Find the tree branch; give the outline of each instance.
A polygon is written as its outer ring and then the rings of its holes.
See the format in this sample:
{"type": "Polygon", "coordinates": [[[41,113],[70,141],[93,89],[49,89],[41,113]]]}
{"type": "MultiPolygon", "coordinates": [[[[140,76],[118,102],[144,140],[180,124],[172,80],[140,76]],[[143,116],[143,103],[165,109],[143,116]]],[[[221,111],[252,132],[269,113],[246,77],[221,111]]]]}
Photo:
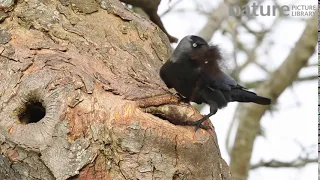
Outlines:
{"type": "MultiPolygon", "coordinates": [[[[257,88],[259,86],[266,81],[264,80],[256,80],[258,81],[246,82],[241,83],[243,86],[249,89],[253,88],[257,88]]],[[[318,78],[318,75],[310,75],[312,76],[299,77],[294,81],[296,82],[301,82],[315,80],[318,78]]]]}
{"type": "MultiPolygon", "coordinates": [[[[208,20],[204,27],[202,28],[198,34],[200,36],[206,40],[206,41],[210,41],[211,38],[215,32],[219,29],[220,29],[222,22],[226,20],[229,16],[228,6],[231,5],[225,1],[225,2],[220,3],[217,8],[213,10],[211,14],[208,18],[208,20]]],[[[240,5],[244,5],[249,1],[245,0],[242,0],[239,2],[236,3],[240,5]]]]}
{"type": "Polygon", "coordinates": [[[166,11],[161,14],[160,17],[162,17],[166,15],[168,13],[177,5],[183,1],[184,0],[179,0],[177,1],[170,6],[169,7],[166,11]]]}
{"type": "MultiPolygon", "coordinates": [[[[287,162],[280,161],[276,160],[267,161],[267,162],[262,160],[258,163],[253,165],[252,164],[250,169],[256,169],[261,167],[276,168],[297,168],[302,167],[310,163],[313,163],[318,162],[318,158],[316,157],[310,158],[310,152],[307,151],[306,147],[305,147],[299,142],[297,142],[301,149],[301,151],[302,153],[295,159],[291,161],[287,162]]],[[[314,147],[310,148],[313,149],[314,149],[314,147]]]]}
{"type": "Polygon", "coordinates": [[[318,162],[318,158],[308,159],[303,159],[299,158],[290,162],[285,162],[274,160],[269,161],[267,162],[261,161],[258,163],[253,165],[252,164],[250,169],[256,169],[261,167],[278,168],[295,168],[302,167],[310,163],[314,163],[318,162]]]}
{"type": "MultiPolygon", "coordinates": [[[[284,90],[296,80],[299,72],[307,63],[309,58],[314,54],[317,41],[317,12],[313,17],[308,20],[304,31],[300,38],[291,52],[279,68],[270,75],[269,79],[262,84],[257,90],[257,93],[262,96],[270,97],[274,102],[279,97],[284,90]]],[[[246,180],[248,176],[248,172],[250,168],[250,161],[255,138],[260,128],[260,120],[264,113],[268,110],[269,106],[264,106],[253,104],[240,105],[244,107],[239,114],[239,125],[231,154],[231,160],[230,165],[233,176],[238,180],[246,180]]]]}
{"type": "Polygon", "coordinates": [[[268,69],[265,68],[256,62],[256,51],[260,46],[268,33],[269,33],[272,31],[272,27],[275,27],[278,22],[280,21],[280,17],[279,17],[275,19],[269,29],[265,29],[261,31],[254,31],[244,22],[242,22],[242,26],[250,33],[254,35],[256,37],[256,41],[254,47],[249,49],[244,46],[241,42],[237,42],[238,44],[239,49],[243,51],[247,56],[247,60],[240,66],[239,66],[232,71],[231,75],[237,80],[239,80],[239,75],[243,69],[247,67],[250,63],[254,63],[259,67],[264,70],[264,71],[269,73],[268,69]]]}

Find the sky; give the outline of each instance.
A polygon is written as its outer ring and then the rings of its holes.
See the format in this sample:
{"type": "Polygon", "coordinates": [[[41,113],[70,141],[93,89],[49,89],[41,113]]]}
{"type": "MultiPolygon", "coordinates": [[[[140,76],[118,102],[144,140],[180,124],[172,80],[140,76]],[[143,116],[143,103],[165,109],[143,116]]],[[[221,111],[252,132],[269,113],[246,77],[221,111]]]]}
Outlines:
{"type": "MultiPolygon", "coordinates": [[[[292,161],[302,154],[301,145],[309,150],[311,157],[317,157],[317,144],[317,106],[318,100],[316,97],[317,91],[317,80],[303,82],[295,83],[284,91],[276,103],[276,110],[265,114],[261,121],[261,126],[265,132],[265,136],[258,136],[255,142],[251,162],[254,164],[261,160],[268,161],[273,159],[283,161],[292,161]]],[[[299,38],[305,27],[305,23],[297,20],[282,20],[274,29],[259,50],[259,61],[269,69],[274,70],[283,62],[299,38]],[[272,47],[268,46],[268,42],[273,42],[272,47]]],[[[199,8],[206,12],[211,12],[222,0],[199,0],[195,1],[201,6],[196,7],[194,0],[182,0],[172,11],[161,17],[164,24],[168,32],[172,35],[180,39],[187,35],[194,34],[196,35],[206,23],[207,19],[205,15],[196,12],[196,8],[199,8]]],[[[249,172],[249,180],[307,180],[316,179],[318,175],[318,163],[313,163],[301,168],[260,168],[249,172]]],[[[229,163],[230,159],[226,149],[225,142],[228,128],[231,122],[237,103],[229,103],[228,107],[218,111],[211,119],[216,131],[219,140],[219,144],[223,158],[229,163]]],[[[232,55],[233,47],[230,38],[220,32],[216,32],[213,36],[210,42],[219,45],[223,50],[228,58],[228,63],[232,68],[232,55]]],[[[249,81],[266,78],[266,74],[255,66],[251,65],[240,74],[241,81],[249,81]]],[[[317,5],[315,0],[278,0],[280,5],[317,5]]],[[[178,0],[162,0],[158,12],[160,15],[178,0]]],[[[315,65],[314,67],[305,68],[300,71],[299,76],[314,75],[318,73],[318,69],[315,65]]],[[[270,26],[274,17],[270,16],[259,17],[259,21],[266,26],[270,26]]],[[[244,35],[240,37],[247,43],[252,43],[250,36],[244,35]]],[[[309,59],[310,64],[318,62],[316,54],[309,59]]],[[[207,114],[210,108],[207,105],[200,113],[207,114]]],[[[240,63],[246,58],[240,55],[236,56],[240,63]]],[[[264,5],[272,4],[273,1],[266,0],[264,5]]],[[[257,24],[252,23],[250,26],[260,28],[257,24]]],[[[173,43],[173,48],[177,45],[173,43]]]]}

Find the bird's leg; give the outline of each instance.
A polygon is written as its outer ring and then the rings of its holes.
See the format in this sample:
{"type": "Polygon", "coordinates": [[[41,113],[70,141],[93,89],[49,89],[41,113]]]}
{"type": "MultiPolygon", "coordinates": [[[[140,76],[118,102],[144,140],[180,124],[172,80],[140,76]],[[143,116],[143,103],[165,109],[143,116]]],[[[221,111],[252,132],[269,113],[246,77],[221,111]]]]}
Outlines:
{"type": "Polygon", "coordinates": [[[210,106],[210,113],[206,115],[202,118],[199,120],[195,122],[194,123],[195,127],[195,131],[196,131],[203,125],[201,125],[203,121],[207,120],[209,118],[217,112],[218,108],[217,104],[214,102],[213,102],[209,104],[210,106]]]}
{"type": "MultiPolygon", "coordinates": [[[[197,120],[196,122],[192,121],[187,121],[184,125],[194,126],[197,125],[197,120]]],[[[206,125],[199,124],[199,125],[198,129],[199,128],[207,130],[212,128],[211,127],[206,125]]]]}
{"type": "Polygon", "coordinates": [[[210,113],[204,116],[204,117],[199,120],[194,122],[193,125],[195,125],[195,133],[202,125],[203,127],[202,122],[203,122],[209,118],[209,117],[213,115],[213,113],[210,113]]]}

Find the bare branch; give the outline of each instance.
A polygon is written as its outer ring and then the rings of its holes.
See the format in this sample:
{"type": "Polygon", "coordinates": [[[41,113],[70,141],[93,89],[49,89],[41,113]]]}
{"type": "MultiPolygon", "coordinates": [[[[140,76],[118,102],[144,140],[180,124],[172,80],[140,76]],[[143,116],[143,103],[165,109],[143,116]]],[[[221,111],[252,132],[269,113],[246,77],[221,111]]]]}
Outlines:
{"type": "Polygon", "coordinates": [[[184,0],[179,0],[177,1],[173,4],[170,6],[169,7],[166,11],[161,14],[160,17],[163,17],[164,16],[171,11],[172,11],[172,8],[173,10],[175,6],[179,4],[179,3],[183,1],[184,0]]]}
{"type": "Polygon", "coordinates": [[[314,63],[311,63],[306,66],[307,67],[319,66],[318,62],[314,63]]]}
{"type": "Polygon", "coordinates": [[[206,40],[206,41],[210,41],[211,38],[215,32],[219,29],[220,29],[222,22],[226,20],[229,16],[228,10],[228,6],[229,4],[225,2],[221,2],[216,9],[214,9],[208,18],[207,22],[203,28],[202,28],[198,34],[200,36],[206,40]]]}
{"type": "Polygon", "coordinates": [[[229,155],[230,156],[232,150],[232,146],[230,144],[232,130],[234,129],[237,121],[237,114],[239,111],[240,106],[237,106],[234,114],[232,118],[232,120],[228,128],[227,134],[226,138],[225,145],[227,152],[229,155]]]}
{"type": "MultiPolygon", "coordinates": [[[[266,81],[264,80],[256,80],[258,81],[246,82],[242,82],[241,84],[245,87],[249,89],[253,88],[257,88],[259,86],[266,81]]],[[[318,75],[309,75],[311,76],[299,77],[294,81],[297,82],[301,82],[315,80],[318,78],[318,75]]]]}
{"type": "MultiPolygon", "coordinates": [[[[274,101],[280,96],[283,91],[295,81],[301,69],[306,66],[310,57],[314,54],[317,41],[316,39],[317,35],[317,12],[313,17],[309,19],[302,35],[291,52],[279,68],[270,75],[269,79],[262,84],[257,90],[257,93],[262,96],[269,97],[274,101]]],[[[240,105],[244,107],[239,114],[239,125],[231,155],[231,160],[230,164],[231,170],[235,179],[243,180],[247,179],[250,166],[250,162],[254,141],[260,129],[260,120],[263,115],[269,108],[269,106],[261,106],[253,104],[240,105]]]]}
{"type": "MultiPolygon", "coordinates": [[[[314,163],[318,162],[318,157],[316,157],[310,158],[310,154],[312,153],[307,151],[309,150],[300,143],[302,142],[297,141],[296,142],[301,149],[301,153],[300,156],[293,160],[288,162],[281,161],[275,160],[267,161],[267,162],[262,160],[258,163],[253,165],[251,165],[250,169],[256,169],[261,167],[276,168],[299,168],[304,166],[310,163],[314,163]]],[[[314,149],[314,146],[311,146],[310,149],[314,149]]]]}
{"type": "Polygon", "coordinates": [[[261,161],[258,163],[253,165],[252,164],[250,169],[256,169],[261,167],[278,168],[295,168],[302,167],[310,163],[314,163],[318,162],[318,158],[307,159],[303,159],[299,158],[290,162],[285,162],[274,160],[269,161],[267,162],[261,161]]]}
{"type": "Polygon", "coordinates": [[[243,64],[232,71],[231,75],[238,80],[239,79],[237,79],[242,70],[247,67],[250,63],[254,62],[255,63],[261,68],[265,71],[269,73],[269,71],[265,68],[256,63],[256,51],[260,46],[265,38],[267,34],[271,32],[273,27],[279,22],[280,18],[281,17],[277,17],[273,22],[270,29],[265,29],[261,31],[257,32],[253,30],[244,22],[242,22],[242,25],[245,29],[256,37],[256,42],[253,48],[249,49],[248,49],[240,42],[236,42],[239,43],[237,47],[244,52],[247,56],[247,60],[243,64]]]}
{"type": "Polygon", "coordinates": [[[268,74],[271,72],[265,67],[265,66],[260,63],[256,61],[252,62],[262,70],[268,74]]]}

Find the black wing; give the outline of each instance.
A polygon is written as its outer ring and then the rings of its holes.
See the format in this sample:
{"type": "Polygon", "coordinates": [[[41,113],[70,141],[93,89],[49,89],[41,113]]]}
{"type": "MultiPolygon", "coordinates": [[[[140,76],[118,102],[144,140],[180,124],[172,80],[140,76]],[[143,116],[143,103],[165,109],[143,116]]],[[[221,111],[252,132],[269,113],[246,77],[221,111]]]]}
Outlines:
{"type": "Polygon", "coordinates": [[[218,74],[220,75],[214,75],[216,76],[211,75],[211,76],[204,75],[203,78],[204,81],[208,87],[209,88],[212,90],[213,90],[217,89],[215,90],[231,91],[231,89],[247,89],[242,86],[238,84],[237,83],[233,78],[225,74],[225,73],[222,72],[218,74]]]}

